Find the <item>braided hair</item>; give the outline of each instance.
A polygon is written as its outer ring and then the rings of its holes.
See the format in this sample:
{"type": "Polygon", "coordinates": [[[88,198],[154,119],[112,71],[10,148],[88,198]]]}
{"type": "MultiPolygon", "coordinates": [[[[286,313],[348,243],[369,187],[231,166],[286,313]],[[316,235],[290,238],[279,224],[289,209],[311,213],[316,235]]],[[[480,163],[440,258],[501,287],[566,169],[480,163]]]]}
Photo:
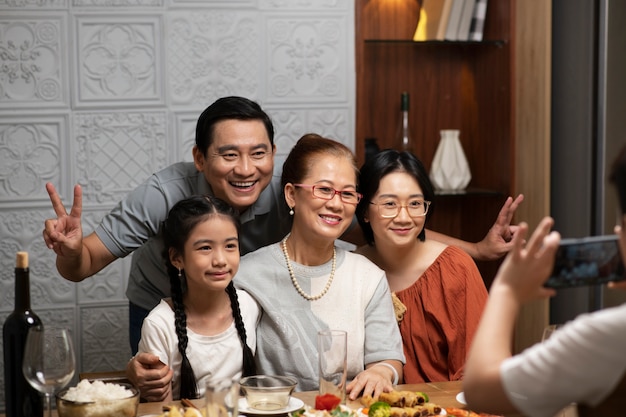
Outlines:
{"type": "MultiPolygon", "coordinates": [[[[187,327],[187,320],[183,298],[186,288],[186,279],[185,272],[175,267],[171,262],[170,253],[181,255],[184,253],[184,245],[194,228],[200,223],[212,216],[223,216],[231,219],[239,234],[240,228],[238,212],[222,200],[212,196],[193,196],[182,200],[175,204],[170,211],[163,227],[163,238],[164,244],[163,255],[170,280],[171,294],[175,317],[175,328],[178,339],[178,350],[182,357],[180,376],[180,398],[199,398],[198,389],[195,375],[190,363],[186,352],[188,344],[187,327]]],[[[241,314],[238,299],[232,280],[226,289],[230,302],[235,324],[243,349],[243,375],[246,376],[255,374],[255,366],[252,352],[247,343],[246,331],[241,314]]]]}
{"type": "Polygon", "coordinates": [[[238,297],[232,280],[226,290],[229,296],[231,303],[231,308],[232,310],[236,328],[242,344],[243,352],[243,362],[242,377],[256,375],[256,367],[252,351],[247,343],[247,339],[246,332],[239,306],[238,297]]]}

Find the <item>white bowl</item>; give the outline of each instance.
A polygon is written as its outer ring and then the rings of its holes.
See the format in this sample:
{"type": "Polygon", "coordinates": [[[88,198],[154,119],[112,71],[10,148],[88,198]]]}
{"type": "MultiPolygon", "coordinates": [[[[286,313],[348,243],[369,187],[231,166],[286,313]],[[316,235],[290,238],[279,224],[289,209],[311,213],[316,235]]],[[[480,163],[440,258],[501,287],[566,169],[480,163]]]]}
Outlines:
{"type": "Polygon", "coordinates": [[[239,384],[245,395],[248,407],[262,411],[269,411],[284,409],[288,404],[292,393],[297,384],[297,380],[293,377],[266,375],[258,375],[242,378],[239,384]]]}
{"type": "Polygon", "coordinates": [[[120,385],[132,392],[130,397],[111,399],[102,399],[98,398],[87,401],[75,401],[64,398],[70,389],[68,388],[62,390],[56,394],[56,401],[58,416],[61,417],[136,417],[139,400],[139,391],[131,385],[126,383],[120,383],[114,385],[120,385]]]}

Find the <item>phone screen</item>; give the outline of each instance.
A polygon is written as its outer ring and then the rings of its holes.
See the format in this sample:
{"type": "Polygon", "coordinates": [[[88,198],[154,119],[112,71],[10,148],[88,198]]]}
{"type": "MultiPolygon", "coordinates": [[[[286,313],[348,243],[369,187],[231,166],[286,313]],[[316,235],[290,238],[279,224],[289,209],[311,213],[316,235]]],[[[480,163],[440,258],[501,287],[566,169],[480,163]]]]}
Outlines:
{"type": "Polygon", "coordinates": [[[560,246],[557,251],[553,272],[544,285],[551,288],[562,288],[605,284],[610,281],[617,281],[626,279],[624,272],[624,265],[621,257],[617,235],[606,235],[574,239],[562,239],[560,246]]]}

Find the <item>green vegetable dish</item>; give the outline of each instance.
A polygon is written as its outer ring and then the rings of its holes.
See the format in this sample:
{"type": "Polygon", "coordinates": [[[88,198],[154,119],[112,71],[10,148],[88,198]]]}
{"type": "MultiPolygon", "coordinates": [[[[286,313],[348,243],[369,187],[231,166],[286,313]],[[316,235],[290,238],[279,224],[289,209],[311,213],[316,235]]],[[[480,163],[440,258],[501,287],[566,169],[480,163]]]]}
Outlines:
{"type": "Polygon", "coordinates": [[[368,417],[389,417],[391,412],[391,407],[387,402],[377,401],[370,405],[368,413],[368,417]]]}

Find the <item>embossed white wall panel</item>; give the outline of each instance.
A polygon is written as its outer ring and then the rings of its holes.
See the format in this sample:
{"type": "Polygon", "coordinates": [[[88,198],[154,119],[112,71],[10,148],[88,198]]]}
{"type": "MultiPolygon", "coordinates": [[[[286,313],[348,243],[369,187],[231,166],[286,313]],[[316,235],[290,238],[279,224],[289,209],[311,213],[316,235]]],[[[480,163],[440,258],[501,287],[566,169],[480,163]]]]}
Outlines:
{"type": "Polygon", "coordinates": [[[149,8],[160,7],[164,4],[164,0],[72,0],[72,5],[76,8],[101,8],[116,9],[135,8],[149,8]]]}
{"type": "Polygon", "coordinates": [[[68,165],[67,148],[67,135],[68,115],[27,115],[21,112],[19,116],[6,116],[0,115],[0,203],[10,206],[31,206],[35,203],[47,204],[49,200],[47,193],[41,185],[43,181],[51,181],[57,184],[63,184],[67,178],[62,168],[68,165]]]}
{"type": "Polygon", "coordinates": [[[324,16],[301,17],[282,14],[278,16],[271,15],[266,19],[267,47],[270,61],[267,68],[266,81],[268,88],[267,103],[286,102],[312,103],[321,102],[346,102],[351,91],[348,82],[348,66],[344,59],[350,50],[344,41],[347,23],[345,18],[324,16]]]}
{"type": "Polygon", "coordinates": [[[81,336],[82,346],[79,358],[85,369],[124,369],[131,355],[127,334],[128,308],[128,303],[107,303],[97,306],[80,306],[80,313],[79,332],[81,336]]]}
{"type": "Polygon", "coordinates": [[[69,106],[67,79],[66,22],[66,16],[57,13],[33,14],[2,12],[0,16],[0,57],[2,65],[0,67],[0,109],[45,107],[49,108],[69,106]]]}
{"type": "Polygon", "coordinates": [[[255,4],[255,0],[170,0],[169,3],[172,8],[181,7],[187,7],[200,8],[202,7],[214,9],[221,8],[236,8],[238,9],[253,8],[255,4]]]}
{"type": "Polygon", "coordinates": [[[56,9],[63,9],[67,8],[68,0],[0,0],[0,8],[7,10],[13,9],[16,10],[29,10],[56,9]]]}
{"type": "Polygon", "coordinates": [[[238,95],[255,99],[259,98],[261,68],[265,68],[262,50],[262,32],[259,24],[260,16],[259,12],[247,12],[227,10],[195,11],[170,13],[167,18],[168,84],[172,106],[190,106],[201,110],[221,96],[238,95]]]}
{"type": "Polygon", "coordinates": [[[76,173],[74,181],[83,185],[83,206],[96,205],[119,200],[128,192],[147,179],[151,174],[167,165],[167,129],[165,112],[129,111],[127,112],[111,112],[77,113],[74,117],[75,158],[74,163],[76,173]]]}
{"type": "Polygon", "coordinates": [[[75,100],[76,107],[90,106],[125,105],[164,105],[161,49],[162,51],[161,17],[140,14],[133,17],[126,15],[99,15],[93,16],[80,15],[75,17],[76,65],[77,84],[75,100]]]}
{"type": "MultiPolygon", "coordinates": [[[[123,369],[130,355],[128,340],[128,301],[125,295],[132,256],[120,259],[81,283],[66,281],[56,270],[54,252],[46,248],[41,235],[45,220],[54,216],[44,184],[53,182],[69,212],[75,183],[83,188],[82,224],[84,236],[92,232],[106,213],[128,192],[154,172],[176,161],[192,161],[196,121],[201,112],[218,97],[239,94],[258,101],[274,121],[277,172],[291,147],[304,133],[313,132],[334,138],[353,148],[355,100],[354,63],[354,0],[0,0],[0,318],[4,319],[13,308],[15,252],[23,249],[30,253],[32,306],[45,323],[71,327],[76,345],[78,372],[123,369]]],[[[0,411],[4,406],[4,391],[0,390],[0,411]]]]}
{"type": "Polygon", "coordinates": [[[175,131],[174,136],[177,147],[178,155],[177,160],[184,161],[193,162],[192,150],[195,144],[195,136],[196,122],[201,112],[183,112],[175,114],[175,131]]]}
{"type": "Polygon", "coordinates": [[[348,10],[352,12],[353,2],[349,0],[258,0],[260,9],[298,10],[308,10],[312,9],[325,10],[348,10]]]}

